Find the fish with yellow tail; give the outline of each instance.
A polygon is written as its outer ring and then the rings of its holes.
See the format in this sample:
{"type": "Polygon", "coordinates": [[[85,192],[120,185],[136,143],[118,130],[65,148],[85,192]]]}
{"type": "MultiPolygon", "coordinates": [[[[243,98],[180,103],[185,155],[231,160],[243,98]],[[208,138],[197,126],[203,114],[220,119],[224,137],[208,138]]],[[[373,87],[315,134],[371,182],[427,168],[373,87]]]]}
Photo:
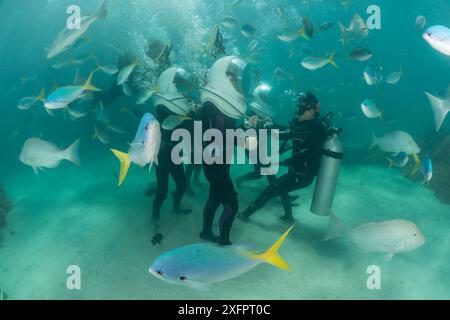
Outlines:
{"type": "Polygon", "coordinates": [[[80,86],[76,85],[62,87],[58,88],[49,95],[44,101],[44,108],[48,111],[59,109],[63,109],[67,107],[72,103],[77,100],[82,98],[85,93],[89,91],[102,91],[91,84],[94,72],[92,72],[89,76],[85,84],[80,86]]]}
{"type": "Polygon", "coordinates": [[[111,148],[111,150],[115,156],[119,159],[121,166],[118,185],[121,186],[124,182],[131,164],[133,163],[141,167],[144,167],[149,164],[150,165],[149,169],[150,171],[154,162],[158,166],[158,157],[161,141],[161,132],[160,125],[156,118],[151,113],[146,113],[142,118],[134,140],[130,145],[128,153],[125,153],[111,148]]]}
{"type": "Polygon", "coordinates": [[[314,71],[322,68],[329,64],[335,67],[336,68],[338,68],[338,65],[334,62],[335,56],[335,52],[331,53],[333,54],[328,55],[325,57],[316,57],[310,56],[306,57],[302,60],[301,65],[305,68],[311,71],[314,71]]]}
{"type": "Polygon", "coordinates": [[[149,272],[160,280],[173,284],[187,286],[193,289],[201,290],[207,289],[208,285],[232,279],[244,274],[263,263],[267,263],[284,270],[289,270],[289,266],[277,252],[294,226],[291,226],[267,251],[258,254],[250,250],[248,246],[238,244],[223,247],[205,243],[195,244],[189,245],[174,249],[165,253],[158,257],[154,263],[149,267],[149,272]]]}

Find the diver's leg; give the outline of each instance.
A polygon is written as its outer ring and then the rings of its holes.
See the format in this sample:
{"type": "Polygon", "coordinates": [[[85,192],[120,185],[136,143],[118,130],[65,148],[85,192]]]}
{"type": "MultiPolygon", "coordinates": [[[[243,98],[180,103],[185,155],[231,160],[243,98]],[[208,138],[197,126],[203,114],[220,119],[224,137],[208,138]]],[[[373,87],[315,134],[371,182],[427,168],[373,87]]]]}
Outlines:
{"type": "Polygon", "coordinates": [[[207,241],[215,242],[219,242],[219,237],[214,235],[212,230],[215,214],[220,204],[220,200],[216,198],[210,188],[210,193],[209,198],[204,208],[203,213],[203,228],[200,234],[200,238],[207,241]]]}
{"type": "Polygon", "coordinates": [[[308,187],[312,182],[314,178],[304,175],[297,175],[293,173],[287,173],[282,181],[280,181],[279,187],[279,191],[284,211],[284,216],[281,217],[282,220],[289,223],[293,223],[294,221],[292,211],[292,197],[289,196],[289,192],[297,190],[308,187]]]}
{"type": "Polygon", "coordinates": [[[179,213],[188,214],[193,211],[190,209],[181,209],[180,207],[181,201],[183,197],[187,187],[186,178],[184,172],[184,167],[182,164],[176,165],[172,163],[171,165],[171,169],[170,173],[176,185],[176,189],[174,193],[174,197],[173,210],[174,213],[179,213]]]}
{"type": "Polygon", "coordinates": [[[241,176],[236,179],[236,184],[237,188],[241,188],[243,182],[247,181],[251,181],[260,179],[261,177],[259,169],[259,166],[255,165],[254,166],[254,170],[241,176]]]}
{"type": "Polygon", "coordinates": [[[275,182],[269,185],[261,194],[246,210],[241,213],[240,218],[244,221],[248,221],[250,216],[265,206],[269,200],[273,198],[278,195],[278,184],[279,183],[275,182]]]}
{"type": "Polygon", "coordinates": [[[194,171],[195,165],[196,164],[188,164],[186,167],[186,171],[185,175],[186,181],[186,193],[190,196],[195,196],[195,193],[193,189],[192,188],[192,175],[194,171]]]}
{"type": "Polygon", "coordinates": [[[166,162],[160,161],[159,165],[156,168],[156,172],[157,188],[155,197],[153,203],[153,221],[155,222],[159,220],[160,216],[160,211],[164,201],[167,197],[168,192],[169,176],[169,168],[166,162]]]}
{"type": "Polygon", "coordinates": [[[194,164],[193,171],[194,176],[193,177],[193,183],[198,186],[199,185],[201,185],[200,178],[200,176],[202,172],[202,165],[196,164],[194,164]]]}
{"type": "Polygon", "coordinates": [[[232,243],[230,239],[230,235],[232,226],[237,212],[238,212],[238,200],[235,194],[223,204],[223,212],[221,216],[220,223],[220,239],[219,244],[223,246],[231,245],[232,243]]]}

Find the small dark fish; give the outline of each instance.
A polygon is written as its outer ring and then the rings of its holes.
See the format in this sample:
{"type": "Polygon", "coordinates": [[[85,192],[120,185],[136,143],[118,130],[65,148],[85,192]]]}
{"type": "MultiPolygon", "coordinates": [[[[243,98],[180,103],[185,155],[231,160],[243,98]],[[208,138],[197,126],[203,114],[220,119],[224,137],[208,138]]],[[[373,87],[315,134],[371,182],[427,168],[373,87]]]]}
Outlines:
{"type": "Polygon", "coordinates": [[[323,23],[322,26],[321,24],[319,28],[321,31],[325,31],[331,29],[333,26],[334,28],[334,23],[332,22],[327,22],[323,23]]]}
{"type": "Polygon", "coordinates": [[[308,17],[303,17],[303,26],[305,34],[308,38],[312,38],[314,34],[314,27],[312,23],[311,22],[308,17]]]}
{"type": "Polygon", "coordinates": [[[358,47],[354,49],[353,50],[350,54],[350,58],[360,61],[366,61],[372,58],[373,54],[371,51],[365,48],[359,47],[358,47]]]}
{"type": "Polygon", "coordinates": [[[157,245],[158,244],[160,245],[164,237],[162,233],[156,233],[158,234],[154,235],[151,241],[153,246],[157,245]]]}
{"type": "Polygon", "coordinates": [[[243,26],[242,24],[241,31],[242,35],[249,38],[253,36],[256,31],[256,27],[250,24],[244,24],[243,26]]]}

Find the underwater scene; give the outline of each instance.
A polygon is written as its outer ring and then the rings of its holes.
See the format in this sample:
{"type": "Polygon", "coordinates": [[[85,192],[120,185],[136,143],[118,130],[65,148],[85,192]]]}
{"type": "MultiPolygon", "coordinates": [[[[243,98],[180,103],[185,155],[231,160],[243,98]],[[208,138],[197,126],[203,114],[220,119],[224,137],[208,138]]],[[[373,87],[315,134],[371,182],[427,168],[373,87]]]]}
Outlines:
{"type": "Polygon", "coordinates": [[[450,1],[331,0],[0,0],[0,300],[144,300],[237,300],[450,299],[450,1]]]}

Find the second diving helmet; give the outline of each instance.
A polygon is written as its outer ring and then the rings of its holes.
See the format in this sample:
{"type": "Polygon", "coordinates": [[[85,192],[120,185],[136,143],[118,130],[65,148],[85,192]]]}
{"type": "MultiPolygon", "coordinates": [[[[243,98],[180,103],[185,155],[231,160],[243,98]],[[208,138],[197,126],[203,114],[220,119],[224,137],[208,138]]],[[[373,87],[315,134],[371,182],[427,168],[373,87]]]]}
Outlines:
{"type": "Polygon", "coordinates": [[[195,89],[195,80],[191,73],[179,67],[171,67],[162,73],[158,81],[158,93],[154,95],[154,100],[156,105],[160,104],[166,106],[169,110],[178,115],[184,116],[190,113],[192,109],[192,104],[190,100],[190,95],[195,89]]]}
{"type": "Polygon", "coordinates": [[[249,92],[252,80],[252,74],[249,65],[241,59],[235,56],[227,56],[216,61],[210,71],[207,85],[202,89],[201,94],[202,103],[209,102],[213,103],[224,114],[232,118],[238,119],[244,117],[247,110],[247,106],[245,100],[245,95],[249,92]]]}
{"type": "Polygon", "coordinates": [[[253,95],[253,101],[250,105],[251,110],[256,113],[259,117],[266,118],[273,118],[274,114],[273,107],[276,103],[276,97],[275,90],[270,86],[265,84],[261,84],[254,90],[253,95]]]}

